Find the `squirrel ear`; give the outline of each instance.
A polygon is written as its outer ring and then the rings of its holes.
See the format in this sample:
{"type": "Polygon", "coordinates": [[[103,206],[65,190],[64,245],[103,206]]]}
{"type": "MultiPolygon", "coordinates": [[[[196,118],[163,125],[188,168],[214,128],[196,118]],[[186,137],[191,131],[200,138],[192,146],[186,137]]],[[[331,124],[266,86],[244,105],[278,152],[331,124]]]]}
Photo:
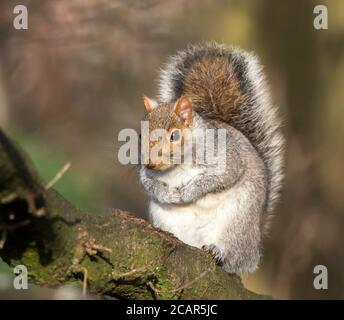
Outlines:
{"type": "Polygon", "coordinates": [[[186,125],[190,125],[192,122],[192,103],[190,99],[186,96],[182,96],[182,97],[178,99],[173,108],[173,111],[183,120],[186,125]]]}
{"type": "Polygon", "coordinates": [[[147,111],[149,114],[156,106],[157,108],[158,103],[156,101],[145,96],[143,96],[144,104],[147,111]]]}

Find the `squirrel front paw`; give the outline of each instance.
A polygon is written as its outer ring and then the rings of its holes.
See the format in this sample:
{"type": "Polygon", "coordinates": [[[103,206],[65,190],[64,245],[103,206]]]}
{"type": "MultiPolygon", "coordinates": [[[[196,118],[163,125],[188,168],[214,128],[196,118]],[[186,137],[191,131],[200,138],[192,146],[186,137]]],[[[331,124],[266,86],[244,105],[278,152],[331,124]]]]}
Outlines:
{"type": "Polygon", "coordinates": [[[150,191],[152,196],[157,202],[162,203],[172,204],[176,204],[181,202],[181,198],[180,193],[178,189],[169,187],[168,184],[167,184],[163,182],[159,182],[154,184],[154,188],[150,191]]]}
{"type": "Polygon", "coordinates": [[[214,244],[209,244],[211,245],[203,245],[201,249],[208,252],[212,255],[215,260],[217,265],[222,266],[224,261],[223,255],[220,249],[214,244]]]}
{"type": "Polygon", "coordinates": [[[174,188],[170,188],[169,191],[169,197],[170,203],[180,203],[181,201],[181,195],[178,189],[174,188]]]}
{"type": "Polygon", "coordinates": [[[184,186],[179,189],[181,201],[184,203],[190,203],[195,201],[195,193],[193,189],[191,184],[189,184],[184,186]]]}

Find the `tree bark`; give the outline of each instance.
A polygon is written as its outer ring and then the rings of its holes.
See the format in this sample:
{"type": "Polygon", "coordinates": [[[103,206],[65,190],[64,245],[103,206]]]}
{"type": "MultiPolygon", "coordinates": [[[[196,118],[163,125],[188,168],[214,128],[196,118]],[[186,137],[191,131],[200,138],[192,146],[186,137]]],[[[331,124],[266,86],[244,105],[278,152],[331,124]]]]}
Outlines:
{"type": "Polygon", "coordinates": [[[79,285],[92,294],[107,295],[121,299],[261,299],[266,297],[255,294],[244,288],[239,277],[230,275],[217,266],[210,254],[184,244],[170,234],[154,228],[144,220],[117,209],[106,212],[89,213],[83,212],[74,207],[54,190],[45,188],[43,182],[34,169],[31,162],[21,149],[0,130],[0,239],[2,239],[0,257],[12,267],[21,264],[27,266],[30,279],[40,286],[55,287],[67,284],[79,285]]]}

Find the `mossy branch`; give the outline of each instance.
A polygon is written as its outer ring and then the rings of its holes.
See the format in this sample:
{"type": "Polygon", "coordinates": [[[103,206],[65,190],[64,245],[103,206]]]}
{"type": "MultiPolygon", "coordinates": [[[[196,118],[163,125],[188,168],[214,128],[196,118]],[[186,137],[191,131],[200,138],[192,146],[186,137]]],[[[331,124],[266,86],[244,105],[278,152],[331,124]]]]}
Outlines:
{"type": "Polygon", "coordinates": [[[255,299],[265,298],[251,292],[244,288],[239,277],[229,275],[216,265],[209,254],[180,242],[170,234],[154,228],[144,220],[117,209],[108,212],[88,213],[80,211],[74,207],[54,190],[45,188],[43,182],[36,173],[29,160],[19,147],[0,130],[0,235],[4,235],[0,252],[0,257],[11,266],[22,264],[28,268],[30,279],[38,285],[52,287],[68,284],[76,284],[91,293],[99,295],[108,295],[121,299],[255,299]]]}

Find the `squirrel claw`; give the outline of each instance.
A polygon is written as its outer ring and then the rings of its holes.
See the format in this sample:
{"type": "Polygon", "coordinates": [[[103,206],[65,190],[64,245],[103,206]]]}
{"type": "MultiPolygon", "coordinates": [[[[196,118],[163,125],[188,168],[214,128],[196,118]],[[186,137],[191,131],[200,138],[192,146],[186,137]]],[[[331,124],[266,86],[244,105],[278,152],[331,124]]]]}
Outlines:
{"type": "Polygon", "coordinates": [[[204,245],[200,248],[203,250],[208,252],[212,255],[215,260],[217,265],[222,266],[223,264],[223,259],[224,261],[221,250],[214,244],[209,244],[211,245],[204,245]]]}

